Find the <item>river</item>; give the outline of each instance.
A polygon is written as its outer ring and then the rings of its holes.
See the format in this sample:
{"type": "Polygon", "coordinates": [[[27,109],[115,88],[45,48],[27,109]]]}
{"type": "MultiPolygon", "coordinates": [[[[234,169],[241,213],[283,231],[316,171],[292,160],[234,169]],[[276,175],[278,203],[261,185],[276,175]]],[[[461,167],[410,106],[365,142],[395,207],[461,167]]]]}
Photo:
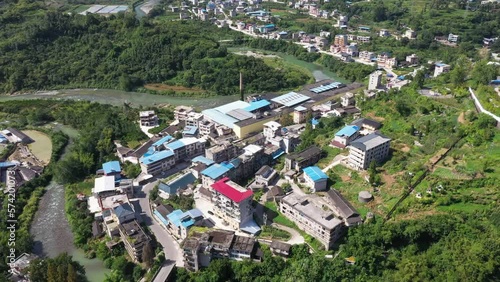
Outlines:
{"type": "MultiPolygon", "coordinates": [[[[101,282],[105,279],[105,275],[110,273],[110,270],[105,268],[102,261],[98,259],[86,259],[83,251],[77,248],[74,244],[74,238],[65,213],[65,199],[64,186],[53,181],[46,187],[46,191],[39,202],[39,206],[30,229],[30,233],[33,237],[34,241],[33,252],[42,257],[55,257],[61,253],[65,252],[73,256],[73,259],[85,267],[87,279],[91,282],[101,282]]],[[[75,130],[58,124],[58,129],[69,135],[74,137],[75,130]]],[[[67,153],[69,144],[65,149],[62,158],[67,153]]]]}

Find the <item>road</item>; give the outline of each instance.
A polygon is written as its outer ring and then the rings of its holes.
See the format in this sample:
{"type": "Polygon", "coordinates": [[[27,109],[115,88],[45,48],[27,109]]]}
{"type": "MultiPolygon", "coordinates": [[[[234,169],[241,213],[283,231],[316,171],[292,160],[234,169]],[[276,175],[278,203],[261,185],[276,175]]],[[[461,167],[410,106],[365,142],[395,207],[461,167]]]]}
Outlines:
{"type": "Polygon", "coordinates": [[[340,155],[335,156],[333,160],[329,165],[322,169],[322,171],[326,173],[329,170],[335,166],[339,165],[341,162],[348,158],[347,156],[342,155],[338,154],[340,155]]]}
{"type": "Polygon", "coordinates": [[[272,223],[271,226],[285,231],[291,234],[291,238],[285,242],[292,245],[299,244],[304,244],[305,242],[304,237],[296,230],[292,228],[282,225],[276,223],[272,223]]]}
{"type": "Polygon", "coordinates": [[[147,226],[155,236],[157,240],[162,246],[167,262],[162,267],[153,282],[164,282],[167,278],[174,266],[183,267],[184,265],[182,252],[179,245],[173,237],[153,218],[150,204],[149,203],[149,195],[151,191],[157,183],[159,181],[154,181],[143,186],[142,191],[138,193],[138,201],[142,211],[143,220],[147,226]]]}

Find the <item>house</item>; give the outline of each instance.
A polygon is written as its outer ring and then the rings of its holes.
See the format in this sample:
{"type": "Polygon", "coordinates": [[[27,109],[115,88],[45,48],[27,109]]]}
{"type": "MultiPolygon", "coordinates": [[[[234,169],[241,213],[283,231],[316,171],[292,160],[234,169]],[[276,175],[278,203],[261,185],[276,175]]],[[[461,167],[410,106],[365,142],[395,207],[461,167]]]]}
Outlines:
{"type": "Polygon", "coordinates": [[[419,63],[419,59],[417,55],[416,54],[412,54],[408,56],[406,56],[406,62],[407,62],[411,65],[418,65],[419,63]]]}
{"type": "Polygon", "coordinates": [[[158,118],[154,111],[150,110],[152,111],[141,111],[139,114],[140,118],[140,122],[141,126],[151,127],[158,126],[158,118]]]}
{"type": "Polygon", "coordinates": [[[390,58],[388,58],[385,63],[385,66],[391,69],[396,68],[398,66],[398,62],[396,58],[394,57],[390,58]]]}
{"type": "Polygon", "coordinates": [[[310,44],[306,46],[307,51],[311,53],[316,52],[320,51],[319,50],[315,45],[311,44],[310,44]]]}
{"type": "Polygon", "coordinates": [[[306,108],[302,106],[299,106],[294,108],[293,119],[295,124],[299,124],[305,122],[306,117],[307,113],[307,108],[306,108]]]}
{"type": "Polygon", "coordinates": [[[310,189],[312,193],[314,193],[320,191],[325,191],[327,187],[328,176],[318,167],[316,166],[311,166],[303,169],[304,173],[304,178],[307,185],[310,189]]]}
{"type": "Polygon", "coordinates": [[[450,70],[450,65],[449,65],[442,63],[438,63],[435,65],[434,76],[435,77],[436,77],[443,73],[448,73],[450,70]]]}
{"type": "Polygon", "coordinates": [[[183,138],[192,137],[197,137],[198,135],[198,127],[194,126],[186,126],[183,131],[182,134],[183,138]]]}
{"type": "Polygon", "coordinates": [[[279,178],[279,174],[272,168],[266,165],[263,165],[255,174],[255,181],[257,184],[261,184],[266,186],[270,186],[271,185],[279,178]]]}
{"type": "Polygon", "coordinates": [[[407,29],[409,30],[406,30],[403,36],[409,39],[416,39],[416,35],[417,35],[415,31],[411,29],[407,29]]]}
{"type": "Polygon", "coordinates": [[[343,96],[341,98],[341,104],[344,108],[345,107],[356,104],[355,103],[355,98],[353,93],[349,92],[348,92],[343,96]]]}
{"type": "Polygon", "coordinates": [[[24,253],[12,261],[12,259],[8,265],[10,268],[9,273],[13,274],[11,275],[11,281],[30,281],[29,278],[29,273],[26,273],[29,269],[31,262],[39,258],[37,255],[33,254],[24,253]]]}
{"type": "Polygon", "coordinates": [[[118,192],[122,194],[126,194],[129,198],[133,198],[134,193],[133,180],[134,179],[120,179],[119,182],[118,187],[115,188],[118,192]]]}
{"type": "Polygon", "coordinates": [[[341,15],[338,17],[337,24],[340,27],[349,25],[348,24],[348,17],[346,16],[341,15]]]}
{"type": "Polygon", "coordinates": [[[200,210],[196,209],[192,209],[188,211],[183,212],[180,208],[167,215],[166,221],[166,228],[168,232],[178,239],[184,239],[187,237],[189,229],[199,223],[204,219],[203,214],[200,210]]]}
{"type": "Polygon", "coordinates": [[[321,149],[315,146],[312,146],[300,152],[291,154],[285,157],[285,169],[290,170],[301,171],[305,167],[310,166],[318,162],[321,157],[322,153],[321,149]]]}
{"type": "Polygon", "coordinates": [[[375,57],[375,53],[373,52],[366,51],[363,51],[359,52],[359,58],[364,61],[369,62],[371,62],[375,57]]]}
{"type": "Polygon", "coordinates": [[[34,140],[29,137],[29,136],[18,130],[14,128],[8,128],[4,130],[2,130],[2,135],[11,143],[16,143],[29,144],[35,142],[34,140]]]}
{"type": "Polygon", "coordinates": [[[379,133],[375,132],[367,135],[356,140],[351,143],[350,147],[350,151],[348,161],[349,165],[355,169],[362,170],[367,169],[372,161],[381,162],[387,158],[389,154],[389,150],[390,144],[391,139],[384,136],[379,133]]]}
{"type": "Polygon", "coordinates": [[[103,197],[116,194],[115,193],[115,177],[113,176],[101,176],[103,177],[96,178],[94,181],[94,187],[92,190],[92,194],[96,197],[103,197]]]}
{"type": "Polygon", "coordinates": [[[176,106],[174,110],[174,116],[175,120],[180,121],[185,121],[187,118],[188,114],[192,112],[193,110],[193,108],[192,107],[184,106],[180,105],[182,106],[176,106]]]}
{"type": "Polygon", "coordinates": [[[139,224],[136,220],[134,220],[126,223],[120,224],[119,229],[120,235],[125,246],[127,252],[134,262],[142,262],[142,253],[145,245],[150,243],[151,239],[148,237],[139,224]]]}
{"type": "Polygon", "coordinates": [[[211,185],[212,191],[212,197],[214,204],[214,213],[229,224],[234,229],[240,229],[245,232],[255,234],[261,229],[253,222],[253,210],[252,206],[253,192],[237,184],[226,177],[218,181],[211,185]]]}
{"type": "Polygon", "coordinates": [[[344,198],[338,190],[332,188],[327,192],[327,196],[322,199],[326,200],[330,205],[330,207],[337,216],[339,218],[344,221],[345,226],[350,227],[359,225],[363,222],[359,213],[351,204],[348,200],[344,198]]]}
{"type": "Polygon", "coordinates": [[[264,124],[263,133],[266,138],[266,139],[270,139],[276,137],[276,136],[280,136],[282,132],[282,128],[281,124],[275,121],[271,121],[264,124]]]}
{"type": "Polygon", "coordinates": [[[191,173],[187,173],[178,177],[171,181],[167,184],[161,181],[158,187],[160,194],[174,195],[178,193],[178,191],[182,189],[186,189],[189,185],[191,185],[197,180],[195,176],[191,173]]]}
{"type": "Polygon", "coordinates": [[[378,122],[371,119],[363,118],[359,118],[361,119],[357,119],[352,122],[351,121],[351,125],[354,125],[363,130],[368,131],[368,133],[372,133],[377,130],[381,128],[382,124],[378,122]]]}
{"type": "Polygon", "coordinates": [[[207,229],[209,230],[192,232],[184,241],[181,246],[185,263],[185,268],[189,271],[197,271],[203,267],[207,267],[213,259],[218,259],[222,258],[240,261],[244,259],[256,260],[259,261],[262,257],[262,252],[258,247],[254,238],[236,235],[234,231],[215,229],[207,229]]]}
{"type": "Polygon", "coordinates": [[[275,240],[273,240],[270,245],[270,249],[273,254],[276,255],[287,257],[290,255],[291,245],[286,243],[275,240]]]}
{"type": "Polygon", "coordinates": [[[379,32],[379,36],[382,37],[389,37],[391,35],[389,31],[386,29],[381,29],[379,32]]]}
{"type": "Polygon", "coordinates": [[[120,224],[136,219],[135,212],[132,205],[129,203],[122,203],[124,204],[119,205],[114,208],[112,214],[115,221],[116,222],[120,224]]]}
{"type": "Polygon", "coordinates": [[[121,167],[119,161],[111,161],[109,162],[103,163],[102,168],[104,175],[109,176],[113,176],[115,180],[117,180],[121,179],[121,167]]]}
{"type": "Polygon", "coordinates": [[[350,54],[343,52],[340,55],[340,60],[344,62],[351,62],[352,60],[352,58],[350,54]]]}
{"type": "Polygon", "coordinates": [[[457,43],[459,39],[459,36],[451,33],[448,36],[448,41],[452,43],[457,43]]]}
{"type": "Polygon", "coordinates": [[[230,142],[222,142],[224,143],[205,149],[205,156],[209,159],[213,160],[214,162],[219,163],[226,161],[228,161],[238,156],[240,152],[240,149],[230,142]]]}
{"type": "Polygon", "coordinates": [[[347,126],[346,126],[336,133],[334,138],[332,141],[332,145],[340,148],[344,148],[347,146],[359,136],[360,127],[359,127],[355,125],[349,125],[347,126]]]}
{"type": "Polygon", "coordinates": [[[369,77],[368,91],[369,90],[377,90],[381,85],[381,81],[383,73],[380,71],[376,71],[372,73],[371,73],[369,77]]]}
{"type": "Polygon", "coordinates": [[[344,224],[342,220],[338,219],[330,208],[318,199],[307,195],[302,196],[292,193],[281,199],[279,208],[281,213],[290,220],[296,224],[299,228],[315,238],[324,245],[326,250],[330,250],[334,244],[344,233],[344,224]]]}
{"type": "Polygon", "coordinates": [[[266,201],[273,201],[277,202],[278,201],[285,195],[283,189],[279,186],[273,186],[269,188],[269,190],[266,195],[266,201]]]}

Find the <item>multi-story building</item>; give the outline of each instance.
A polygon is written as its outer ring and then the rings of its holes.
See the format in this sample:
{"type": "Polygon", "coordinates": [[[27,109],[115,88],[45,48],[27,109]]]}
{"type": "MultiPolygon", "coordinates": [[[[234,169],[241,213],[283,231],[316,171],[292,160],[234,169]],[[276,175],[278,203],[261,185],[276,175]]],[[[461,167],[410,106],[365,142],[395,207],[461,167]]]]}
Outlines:
{"type": "Polygon", "coordinates": [[[215,131],[215,123],[212,122],[207,120],[203,120],[199,122],[199,127],[198,125],[200,135],[204,136],[208,136],[209,135],[213,132],[215,131]]]}
{"type": "Polygon", "coordinates": [[[197,209],[192,209],[188,211],[184,212],[179,209],[171,212],[165,218],[159,213],[155,211],[155,215],[159,218],[168,232],[178,239],[184,239],[187,237],[189,229],[193,226],[202,221],[204,217],[201,211],[197,209]]]}
{"type": "Polygon", "coordinates": [[[380,162],[384,160],[388,157],[390,144],[391,139],[384,136],[379,133],[375,132],[360,138],[352,142],[351,141],[350,150],[348,161],[350,166],[356,169],[363,170],[367,169],[372,161],[380,162]]]}
{"type": "Polygon", "coordinates": [[[136,220],[132,220],[134,221],[127,222],[120,225],[119,229],[122,240],[129,255],[135,262],[142,262],[142,257],[143,249],[145,245],[150,243],[150,239],[143,230],[136,220]]]}
{"type": "Polygon", "coordinates": [[[223,162],[219,164],[214,164],[210,166],[202,171],[201,170],[202,186],[207,189],[210,188],[212,184],[213,184],[219,180],[227,176],[229,171],[235,168],[234,167],[231,163],[225,162],[223,162]]]}
{"type": "Polygon", "coordinates": [[[311,166],[303,169],[304,173],[304,179],[311,192],[314,193],[320,191],[325,191],[327,187],[328,177],[319,167],[315,166],[311,166]]]}
{"type": "Polygon", "coordinates": [[[180,106],[175,107],[174,112],[174,118],[179,121],[183,121],[187,119],[188,114],[193,111],[193,107],[183,106],[182,105],[180,106]]]}
{"type": "Polygon", "coordinates": [[[176,163],[173,151],[167,150],[162,150],[164,151],[157,152],[153,154],[148,156],[144,156],[140,158],[140,164],[142,172],[151,175],[158,175],[174,167],[176,163]]]}
{"type": "Polygon", "coordinates": [[[340,15],[338,18],[337,23],[338,27],[343,27],[348,25],[348,17],[346,16],[340,15]]]}
{"type": "Polygon", "coordinates": [[[275,182],[279,177],[279,174],[272,168],[266,165],[265,165],[255,173],[255,182],[262,185],[269,186],[275,182]]]}
{"type": "Polygon", "coordinates": [[[286,170],[291,170],[300,171],[305,167],[310,166],[318,162],[321,157],[322,153],[321,149],[315,146],[311,146],[303,151],[286,156],[285,161],[285,166],[286,170]]]}
{"type": "Polygon", "coordinates": [[[275,137],[277,136],[281,136],[282,134],[282,129],[281,124],[275,121],[271,121],[264,124],[263,133],[267,140],[275,137]]]}
{"type": "Polygon", "coordinates": [[[369,43],[371,41],[371,37],[369,36],[357,36],[357,37],[356,41],[362,43],[369,43]]]}
{"type": "Polygon", "coordinates": [[[234,229],[239,229],[248,221],[252,221],[253,209],[251,204],[253,196],[253,192],[244,188],[226,177],[218,181],[211,185],[212,191],[212,200],[214,203],[214,213],[219,217],[226,221],[234,229]]]}
{"type": "Polygon", "coordinates": [[[158,124],[158,118],[154,111],[142,111],[139,113],[140,117],[140,122],[141,126],[157,126],[158,124]]]}
{"type": "Polygon", "coordinates": [[[344,221],[344,225],[348,227],[356,226],[362,223],[361,217],[357,210],[353,207],[349,201],[342,196],[340,192],[332,188],[327,192],[327,195],[322,198],[328,205],[332,210],[338,218],[344,221]]]}
{"type": "Polygon", "coordinates": [[[306,118],[307,112],[307,108],[306,108],[302,106],[297,106],[299,107],[294,108],[293,119],[295,124],[299,124],[304,122],[306,118]]]}
{"type": "Polygon", "coordinates": [[[435,65],[434,76],[435,77],[436,77],[443,73],[448,73],[450,70],[450,65],[449,65],[442,63],[438,63],[435,65]]]}
{"type": "Polygon", "coordinates": [[[372,73],[371,73],[369,77],[368,91],[369,90],[377,90],[381,85],[382,75],[383,75],[381,71],[376,71],[372,73]]]}
{"type": "Polygon", "coordinates": [[[362,51],[360,52],[359,53],[359,58],[364,61],[369,62],[371,62],[374,57],[375,57],[375,53],[373,52],[366,51],[362,51]]]}
{"type": "Polygon", "coordinates": [[[403,36],[409,39],[416,39],[416,32],[414,30],[410,29],[406,30],[403,36]]]}
{"type": "Polygon", "coordinates": [[[343,34],[338,34],[340,35],[336,35],[334,39],[334,45],[339,46],[346,46],[348,44],[348,40],[347,35],[343,34]]]}
{"type": "Polygon", "coordinates": [[[331,249],[333,245],[344,233],[344,225],[343,221],[334,216],[333,211],[327,208],[323,204],[318,202],[316,199],[306,195],[307,196],[298,195],[291,193],[280,200],[280,212],[296,224],[299,228],[303,230],[308,234],[314,237],[324,245],[327,250],[331,249]]]}
{"type": "Polygon", "coordinates": [[[240,152],[240,149],[236,146],[229,142],[223,142],[223,143],[206,149],[205,154],[207,158],[212,160],[217,163],[222,163],[220,162],[228,161],[238,156],[240,152]]]}
{"type": "Polygon", "coordinates": [[[262,256],[261,250],[256,246],[254,238],[236,235],[234,231],[221,230],[217,229],[210,229],[204,232],[194,232],[183,242],[182,246],[185,268],[189,271],[197,271],[203,267],[207,267],[213,259],[224,258],[234,260],[252,259],[256,260],[260,260],[262,256]]]}
{"type": "Polygon", "coordinates": [[[201,138],[200,139],[192,137],[183,138],[164,145],[166,149],[172,151],[174,154],[174,158],[176,162],[185,161],[190,159],[196,156],[203,154],[205,148],[206,140],[201,138]]]}
{"type": "Polygon", "coordinates": [[[187,118],[185,120],[185,125],[188,126],[199,127],[199,123],[203,120],[203,114],[195,112],[191,112],[187,114],[187,118]]]}
{"type": "Polygon", "coordinates": [[[359,136],[360,127],[359,127],[355,125],[348,125],[343,128],[336,133],[334,138],[332,142],[332,145],[337,146],[335,147],[343,148],[347,146],[359,136]]]}
{"type": "Polygon", "coordinates": [[[388,58],[385,63],[385,66],[391,69],[396,68],[398,66],[398,62],[396,58],[394,57],[390,57],[392,58],[388,58]]]}
{"type": "Polygon", "coordinates": [[[459,39],[459,36],[451,33],[448,36],[448,41],[453,43],[457,43],[459,39]]]}
{"type": "Polygon", "coordinates": [[[349,92],[348,92],[343,96],[341,98],[341,104],[344,108],[345,107],[356,104],[355,103],[355,98],[353,93],[349,92]]]}
{"type": "Polygon", "coordinates": [[[417,65],[419,63],[419,59],[417,55],[416,54],[412,54],[408,56],[406,56],[406,62],[407,62],[411,65],[417,65]]]}
{"type": "Polygon", "coordinates": [[[379,36],[382,37],[386,37],[390,36],[390,32],[386,29],[381,29],[379,32],[379,36]]]}

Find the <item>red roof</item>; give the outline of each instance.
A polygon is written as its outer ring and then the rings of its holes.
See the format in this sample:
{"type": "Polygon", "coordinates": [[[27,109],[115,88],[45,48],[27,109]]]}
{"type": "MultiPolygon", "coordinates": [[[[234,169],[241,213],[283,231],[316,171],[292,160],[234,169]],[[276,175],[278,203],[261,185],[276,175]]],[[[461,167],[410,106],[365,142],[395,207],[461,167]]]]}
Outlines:
{"type": "Polygon", "coordinates": [[[238,203],[244,200],[253,195],[253,191],[249,190],[242,192],[227,184],[227,182],[230,180],[227,176],[211,185],[212,188],[223,195],[235,202],[238,203]]]}

